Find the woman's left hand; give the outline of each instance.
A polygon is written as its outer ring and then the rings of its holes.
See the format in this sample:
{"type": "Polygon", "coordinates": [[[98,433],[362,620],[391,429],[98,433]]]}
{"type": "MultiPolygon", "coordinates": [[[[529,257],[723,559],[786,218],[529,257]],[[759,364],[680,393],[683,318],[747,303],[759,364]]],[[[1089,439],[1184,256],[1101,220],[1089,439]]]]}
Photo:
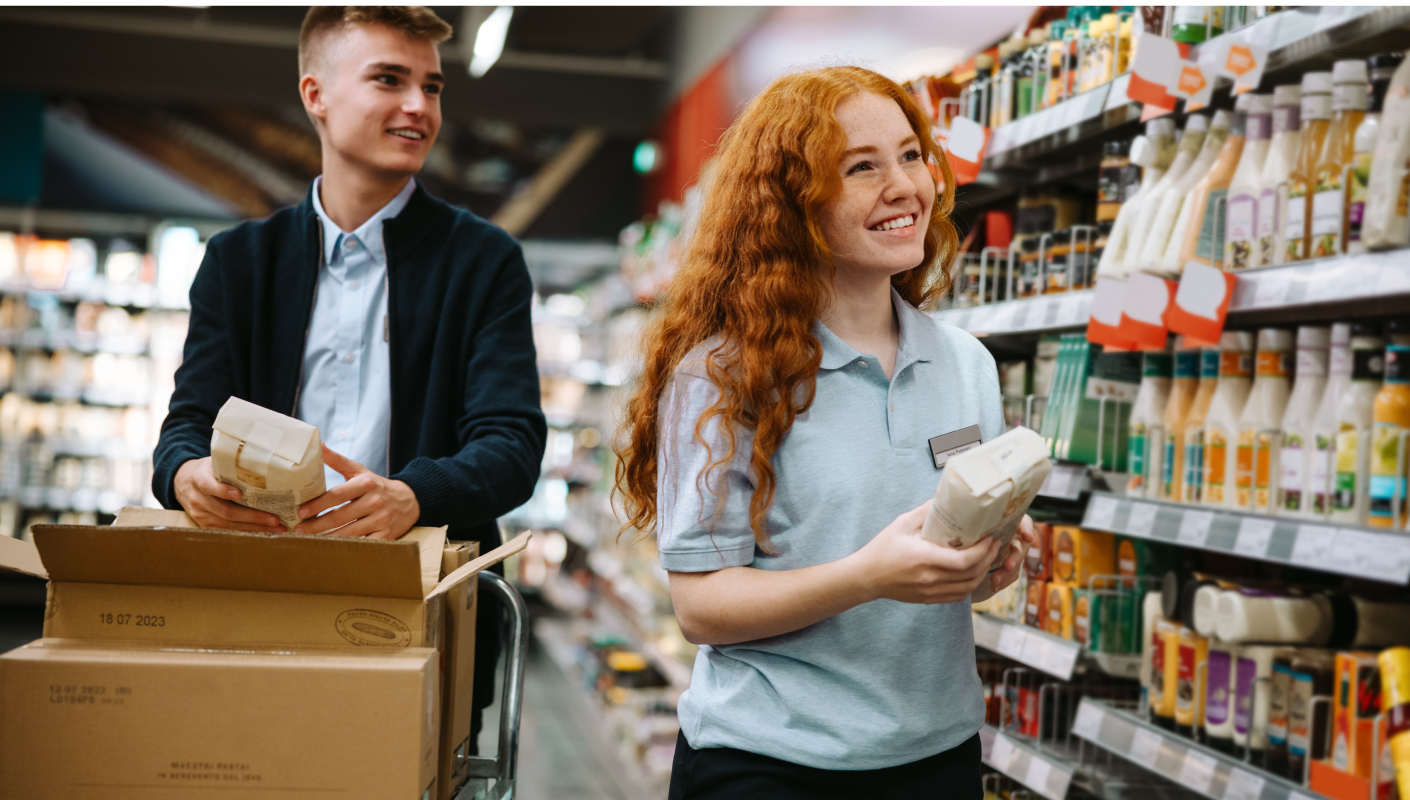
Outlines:
{"type": "Polygon", "coordinates": [[[1032,520],[1025,514],[1020,523],[1017,534],[1009,546],[1010,551],[999,569],[991,574],[987,585],[983,584],[971,595],[971,603],[977,603],[986,600],[1013,583],[1017,578],[1026,558],[1027,551],[1036,541],[1032,520]]]}

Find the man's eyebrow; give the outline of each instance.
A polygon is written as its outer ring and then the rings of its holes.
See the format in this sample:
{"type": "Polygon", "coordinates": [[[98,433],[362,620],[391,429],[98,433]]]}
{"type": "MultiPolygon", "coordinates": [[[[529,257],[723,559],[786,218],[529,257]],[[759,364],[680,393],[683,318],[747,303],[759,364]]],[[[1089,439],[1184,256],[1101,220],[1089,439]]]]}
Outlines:
{"type": "MultiPolygon", "coordinates": [[[[412,74],[412,70],[404,65],[386,62],[378,62],[369,65],[367,69],[368,73],[380,73],[387,72],[410,77],[412,74]]],[[[446,82],[443,74],[439,72],[429,72],[426,76],[426,81],[444,84],[446,82]]]]}

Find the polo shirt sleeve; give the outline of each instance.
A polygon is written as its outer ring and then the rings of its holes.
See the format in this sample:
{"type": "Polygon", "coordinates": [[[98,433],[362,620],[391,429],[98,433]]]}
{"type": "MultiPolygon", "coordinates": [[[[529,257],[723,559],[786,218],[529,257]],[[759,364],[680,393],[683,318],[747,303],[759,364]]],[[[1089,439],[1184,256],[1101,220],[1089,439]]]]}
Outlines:
{"type": "Polygon", "coordinates": [[[658,469],[658,545],[662,567],[672,572],[704,572],[751,564],[755,554],[755,539],[749,523],[749,506],[754,490],[748,467],[753,442],[751,431],[736,431],[734,457],[710,470],[709,466],[729,453],[729,445],[714,419],[699,432],[705,443],[696,438],[696,425],[702,413],[716,402],[721,394],[713,382],[701,376],[678,372],[662,393],[658,469]]]}

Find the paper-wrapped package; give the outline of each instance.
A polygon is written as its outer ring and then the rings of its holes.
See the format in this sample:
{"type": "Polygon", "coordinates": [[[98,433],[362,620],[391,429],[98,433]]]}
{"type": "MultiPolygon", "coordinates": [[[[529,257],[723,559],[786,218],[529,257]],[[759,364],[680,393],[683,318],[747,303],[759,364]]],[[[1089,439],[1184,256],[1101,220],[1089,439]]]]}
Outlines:
{"type": "Polygon", "coordinates": [[[1022,518],[1051,470],[1047,447],[1042,437],[1030,429],[1019,427],[987,443],[950,458],[938,484],[932,505],[922,529],[922,537],[939,544],[958,549],[966,548],[987,537],[999,539],[1003,544],[995,566],[1002,562],[1022,518]]]}
{"type": "Polygon", "coordinates": [[[289,531],[301,521],[296,514],[300,505],[323,494],[326,487],[319,432],[315,426],[231,396],[215,419],[211,448],[213,469],[217,479],[241,490],[242,498],[237,503],[278,516],[289,531]]]}

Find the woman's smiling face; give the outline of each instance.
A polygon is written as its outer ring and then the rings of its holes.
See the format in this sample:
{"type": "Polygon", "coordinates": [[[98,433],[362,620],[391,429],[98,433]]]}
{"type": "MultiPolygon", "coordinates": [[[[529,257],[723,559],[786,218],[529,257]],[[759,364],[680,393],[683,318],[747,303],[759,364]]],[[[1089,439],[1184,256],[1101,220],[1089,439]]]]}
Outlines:
{"type": "Polygon", "coordinates": [[[924,258],[925,237],[936,196],[935,183],[923,157],[916,134],[896,101],[866,91],[847,98],[839,104],[834,115],[847,135],[847,148],[837,168],[841,177],[842,190],[824,209],[821,222],[823,233],[838,271],[860,278],[870,274],[888,277],[918,266],[924,258]]]}

